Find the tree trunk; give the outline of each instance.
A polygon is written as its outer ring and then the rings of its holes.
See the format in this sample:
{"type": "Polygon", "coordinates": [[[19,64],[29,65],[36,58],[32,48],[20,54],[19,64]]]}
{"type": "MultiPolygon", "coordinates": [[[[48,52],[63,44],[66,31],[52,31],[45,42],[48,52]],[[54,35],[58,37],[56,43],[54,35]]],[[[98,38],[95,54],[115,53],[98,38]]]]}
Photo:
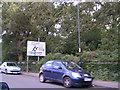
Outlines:
{"type": "Polygon", "coordinates": [[[20,53],[19,51],[18,56],[18,60],[20,63],[23,59],[23,53],[22,52],[20,53]]]}
{"type": "Polygon", "coordinates": [[[23,44],[22,41],[17,41],[17,51],[18,49],[17,53],[18,57],[18,61],[21,62],[23,59],[23,52],[22,48],[23,44]]]}

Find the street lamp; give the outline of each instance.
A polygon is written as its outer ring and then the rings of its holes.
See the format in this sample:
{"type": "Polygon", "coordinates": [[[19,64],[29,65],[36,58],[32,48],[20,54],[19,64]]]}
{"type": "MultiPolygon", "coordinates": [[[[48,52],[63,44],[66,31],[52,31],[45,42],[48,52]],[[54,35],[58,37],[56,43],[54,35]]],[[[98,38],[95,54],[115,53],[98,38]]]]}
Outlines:
{"type": "Polygon", "coordinates": [[[78,18],[78,44],[79,50],[80,62],[80,66],[82,63],[81,57],[81,53],[80,40],[80,7],[78,2],[77,6],[77,10],[78,18]]]}

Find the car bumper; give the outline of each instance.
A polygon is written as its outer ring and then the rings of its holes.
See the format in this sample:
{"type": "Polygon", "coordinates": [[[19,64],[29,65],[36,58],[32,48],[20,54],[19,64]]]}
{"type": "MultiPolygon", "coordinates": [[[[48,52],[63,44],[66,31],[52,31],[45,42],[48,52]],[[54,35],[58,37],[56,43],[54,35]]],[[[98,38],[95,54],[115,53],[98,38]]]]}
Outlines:
{"type": "Polygon", "coordinates": [[[93,77],[88,79],[92,79],[87,81],[86,82],[85,78],[73,79],[72,80],[72,86],[91,86],[92,85],[93,77]]]}
{"type": "Polygon", "coordinates": [[[17,70],[10,70],[8,71],[7,72],[7,73],[12,74],[21,74],[21,72],[17,70]]]}

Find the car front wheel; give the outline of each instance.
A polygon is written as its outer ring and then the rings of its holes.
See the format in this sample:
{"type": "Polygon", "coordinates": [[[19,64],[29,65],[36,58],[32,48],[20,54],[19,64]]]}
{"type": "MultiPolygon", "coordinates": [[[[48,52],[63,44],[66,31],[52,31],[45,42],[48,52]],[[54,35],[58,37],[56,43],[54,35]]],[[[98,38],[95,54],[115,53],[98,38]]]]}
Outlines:
{"type": "Polygon", "coordinates": [[[5,74],[7,74],[7,69],[5,69],[5,74]]]}
{"type": "Polygon", "coordinates": [[[39,77],[39,81],[42,83],[46,82],[45,81],[44,75],[42,74],[40,74],[39,77]]]}
{"type": "Polygon", "coordinates": [[[71,86],[71,79],[68,77],[66,77],[63,79],[63,83],[66,88],[70,88],[71,86]]]}

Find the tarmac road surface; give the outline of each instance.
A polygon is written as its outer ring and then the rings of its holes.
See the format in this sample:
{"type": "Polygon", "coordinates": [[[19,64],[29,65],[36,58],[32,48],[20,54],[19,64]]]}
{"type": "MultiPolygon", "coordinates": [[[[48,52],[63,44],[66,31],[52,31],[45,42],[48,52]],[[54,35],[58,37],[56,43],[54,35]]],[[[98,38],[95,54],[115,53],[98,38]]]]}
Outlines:
{"type": "MultiPolygon", "coordinates": [[[[0,73],[0,82],[3,81],[1,82],[6,82],[9,86],[11,88],[35,88],[33,89],[38,88],[61,88],[61,89],[65,88],[62,84],[49,81],[48,81],[45,83],[40,83],[38,77],[35,77],[23,75],[18,75],[6,74],[0,73]]],[[[90,90],[88,89],[92,90],[89,88],[109,88],[107,87],[95,85],[94,87],[86,87],[82,88],[84,87],[79,87],[80,90],[90,90]]]]}

